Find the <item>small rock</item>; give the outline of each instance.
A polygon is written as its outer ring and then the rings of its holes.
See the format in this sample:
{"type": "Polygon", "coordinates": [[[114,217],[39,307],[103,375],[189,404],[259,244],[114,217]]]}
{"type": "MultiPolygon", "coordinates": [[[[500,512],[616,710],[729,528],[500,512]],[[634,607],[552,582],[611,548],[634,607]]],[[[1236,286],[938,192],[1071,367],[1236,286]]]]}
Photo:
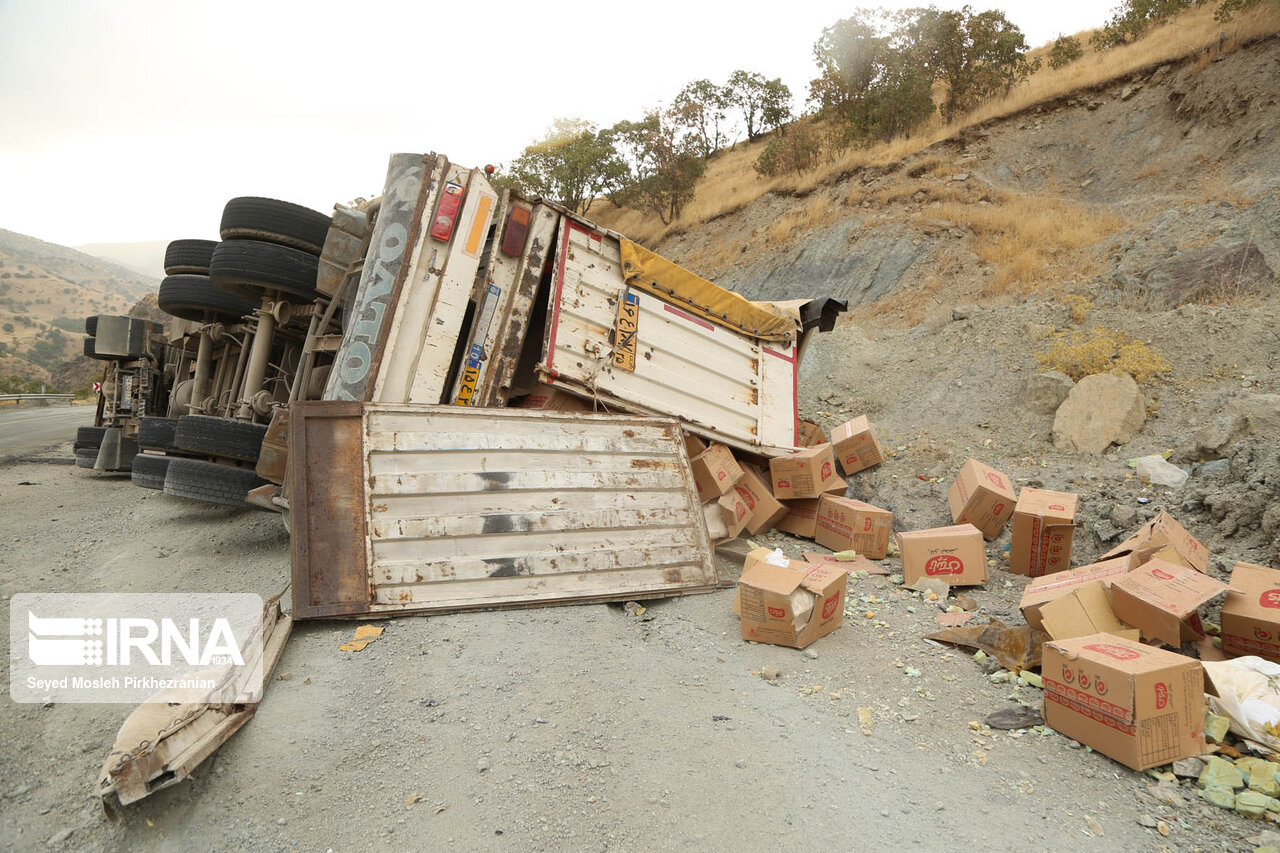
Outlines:
{"type": "Polygon", "coordinates": [[[1137,818],[1138,825],[1148,828],[1155,829],[1158,823],[1158,821],[1153,817],[1149,815],[1142,815],[1137,818]]]}
{"type": "Polygon", "coordinates": [[[1067,375],[1057,371],[1046,371],[1032,374],[1026,381],[1019,393],[1018,398],[1019,405],[1032,412],[1046,415],[1055,413],[1068,396],[1075,384],[1067,375]]]}
{"type": "Polygon", "coordinates": [[[287,818],[280,818],[275,822],[279,826],[283,826],[287,825],[287,818]]]}
{"type": "Polygon", "coordinates": [[[963,611],[968,612],[976,611],[978,608],[978,603],[976,599],[969,595],[964,593],[958,593],[956,596],[956,603],[963,611]]]}
{"type": "Polygon", "coordinates": [[[1245,817],[1252,819],[1260,819],[1274,801],[1274,799],[1256,791],[1248,790],[1236,795],[1234,807],[1235,811],[1245,817]]]}
{"type": "Polygon", "coordinates": [[[815,649],[808,648],[803,651],[803,656],[808,659],[812,660],[816,660],[819,656],[815,649]]]}
{"type": "Polygon", "coordinates": [[[1120,95],[1120,99],[1123,101],[1127,101],[1142,88],[1141,85],[1129,85],[1123,89],[1120,95]]]}
{"type": "Polygon", "coordinates": [[[1230,464],[1229,460],[1224,459],[1208,461],[1199,467],[1198,473],[1202,475],[1220,475],[1229,473],[1230,469],[1230,464]]]}
{"type": "Polygon", "coordinates": [[[744,759],[740,759],[735,762],[735,768],[740,769],[746,769],[746,763],[744,759]]]}
{"type": "Polygon", "coordinates": [[[1230,721],[1227,717],[1211,713],[1206,713],[1204,728],[1205,738],[1213,743],[1219,744],[1223,743],[1226,738],[1229,731],[1230,721]]]}
{"type": "Polygon", "coordinates": [[[1223,456],[1222,452],[1229,444],[1248,430],[1248,423],[1243,414],[1230,412],[1218,413],[1210,423],[1195,433],[1196,452],[1201,458],[1213,460],[1223,456]]]}
{"type": "Polygon", "coordinates": [[[1175,776],[1182,778],[1198,778],[1205,768],[1205,762],[1201,759],[1192,757],[1175,761],[1172,766],[1175,776]]]}
{"type": "Polygon", "coordinates": [[[1132,376],[1121,374],[1095,374],[1084,377],[1071,391],[1056,413],[1053,427],[1054,445],[1060,449],[1078,451],[1099,455],[1112,444],[1126,444],[1141,429],[1146,419],[1146,401],[1132,376]]]}
{"type": "Polygon", "coordinates": [[[961,305],[959,306],[954,306],[951,313],[953,321],[958,321],[967,320],[977,312],[977,307],[972,305],[961,305]]]}
{"type": "Polygon", "coordinates": [[[1117,504],[1112,509],[1110,515],[1113,522],[1120,528],[1129,528],[1135,525],[1138,519],[1138,515],[1137,510],[1132,507],[1121,504],[1117,504]]]}
{"type": "Polygon", "coordinates": [[[67,841],[72,835],[74,831],[72,827],[67,827],[50,837],[46,842],[48,846],[55,846],[60,845],[67,841]]]}
{"type": "Polygon", "coordinates": [[[1245,786],[1244,774],[1232,763],[1218,756],[1212,756],[1208,760],[1204,769],[1198,778],[1197,785],[1202,789],[1222,787],[1230,789],[1239,789],[1245,786]]]}
{"type": "Polygon", "coordinates": [[[772,667],[766,667],[761,670],[760,675],[761,678],[767,681],[775,681],[781,677],[782,673],[779,669],[772,667]]]}
{"type": "Polygon", "coordinates": [[[482,757],[476,761],[476,766],[477,772],[482,773],[489,771],[491,768],[490,760],[486,757],[482,757]]]}
{"type": "Polygon", "coordinates": [[[1229,788],[1218,787],[1205,789],[1201,792],[1204,799],[1210,803],[1221,808],[1229,809],[1234,808],[1235,800],[1235,793],[1229,788]]]}
{"type": "Polygon", "coordinates": [[[926,232],[931,232],[951,230],[956,227],[956,223],[948,219],[931,218],[924,220],[923,227],[926,232]]]}
{"type": "Polygon", "coordinates": [[[958,173],[950,176],[949,180],[959,182],[966,182],[970,177],[968,173],[958,173]]]}
{"type": "Polygon", "coordinates": [[[1105,831],[1101,824],[1097,820],[1090,816],[1085,816],[1085,823],[1091,833],[1097,837],[1105,837],[1105,831]]]}
{"type": "Polygon", "coordinates": [[[1164,821],[1158,821],[1156,828],[1160,835],[1167,837],[1170,835],[1170,825],[1164,821]]]}

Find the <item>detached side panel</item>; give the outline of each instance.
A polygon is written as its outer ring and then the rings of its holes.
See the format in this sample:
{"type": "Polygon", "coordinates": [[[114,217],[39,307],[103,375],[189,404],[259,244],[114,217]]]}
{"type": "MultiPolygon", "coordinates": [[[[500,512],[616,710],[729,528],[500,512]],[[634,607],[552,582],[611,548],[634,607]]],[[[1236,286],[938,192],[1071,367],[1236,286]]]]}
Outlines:
{"type": "Polygon", "coordinates": [[[359,403],[318,401],[295,403],[291,408],[291,431],[289,436],[293,613],[299,619],[367,612],[371,598],[366,554],[366,510],[361,407],[359,403]]]}

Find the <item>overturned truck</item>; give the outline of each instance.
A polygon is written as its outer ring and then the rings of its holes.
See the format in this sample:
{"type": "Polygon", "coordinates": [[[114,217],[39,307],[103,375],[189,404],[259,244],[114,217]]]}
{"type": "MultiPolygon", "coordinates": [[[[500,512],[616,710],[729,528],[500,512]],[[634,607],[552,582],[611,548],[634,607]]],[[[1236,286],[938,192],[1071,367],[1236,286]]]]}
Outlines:
{"type": "Polygon", "coordinates": [[[810,334],[830,328],[844,304],[827,299],[781,303],[751,302],[554,203],[493,189],[482,170],[459,166],[438,155],[400,154],[391,159],[384,196],[373,205],[363,250],[344,276],[332,304],[343,306],[342,335],[310,335],[299,370],[305,388],[310,353],[333,353],[322,400],[295,402],[275,412],[256,470],[273,484],[254,491],[250,502],[287,513],[293,541],[294,614],[299,618],[431,611],[510,604],[668,595],[712,588],[715,579],[707,530],[693,486],[682,430],[765,459],[790,453],[802,444],[798,413],[799,363],[810,334]]]}

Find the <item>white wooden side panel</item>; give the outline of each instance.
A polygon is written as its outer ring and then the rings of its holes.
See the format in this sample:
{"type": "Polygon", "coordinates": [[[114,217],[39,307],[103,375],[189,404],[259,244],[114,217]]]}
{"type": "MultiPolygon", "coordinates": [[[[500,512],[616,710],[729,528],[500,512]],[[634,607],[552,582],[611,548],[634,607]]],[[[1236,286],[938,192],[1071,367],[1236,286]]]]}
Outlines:
{"type": "Polygon", "coordinates": [[[770,437],[784,445],[797,445],[799,441],[798,426],[798,349],[795,344],[763,343],[761,359],[761,433],[770,437]]]}
{"type": "MultiPolygon", "coordinates": [[[[610,333],[614,325],[619,295],[624,289],[616,239],[606,235],[600,241],[578,228],[568,227],[568,249],[561,254],[557,287],[559,299],[553,310],[555,329],[552,351],[546,354],[553,381],[565,381],[597,389],[644,410],[671,414],[744,446],[773,445],[779,436],[760,434],[761,351],[757,341],[692,315],[650,294],[637,291],[640,305],[635,372],[616,369],[611,365],[610,333]]],[[[794,436],[788,433],[781,445],[791,446],[794,436]]]]}
{"type": "Polygon", "coordinates": [[[366,409],[364,445],[368,528],[368,570],[374,598],[371,612],[416,611],[675,593],[713,588],[715,581],[710,544],[678,426],[672,419],[442,406],[422,407],[373,406],[366,409]]]}

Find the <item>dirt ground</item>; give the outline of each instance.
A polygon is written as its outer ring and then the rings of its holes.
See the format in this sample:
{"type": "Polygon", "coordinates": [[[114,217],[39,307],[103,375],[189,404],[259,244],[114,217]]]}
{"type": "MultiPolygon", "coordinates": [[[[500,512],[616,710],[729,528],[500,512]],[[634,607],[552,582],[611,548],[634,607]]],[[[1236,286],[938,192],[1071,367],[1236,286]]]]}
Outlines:
{"type": "MultiPolygon", "coordinates": [[[[1015,701],[1040,706],[1039,690],[992,682],[966,653],[925,643],[937,608],[882,576],[851,579],[847,624],[805,652],[741,642],[730,590],[649,604],[639,617],[614,604],[386,620],[386,635],[357,654],[339,651],[355,622],[298,625],[256,717],[187,782],[128,808],[116,825],[104,819],[91,786],[129,706],[5,704],[0,725],[0,838],[15,849],[248,849],[673,849],[739,849],[743,837],[769,837],[788,847],[838,843],[926,849],[981,846],[990,849],[1252,850],[1269,826],[1211,807],[1186,787],[1172,804],[1156,799],[1153,781],[1058,735],[973,729],[986,715],[1015,701]],[[857,709],[869,708],[874,726],[864,735],[857,709]]],[[[915,330],[872,330],[847,324],[818,339],[806,357],[803,410],[830,425],[868,411],[895,455],[875,470],[850,478],[852,493],[894,510],[897,530],[948,523],[944,495],[951,474],[971,452],[1006,469],[1020,483],[1079,491],[1084,508],[1076,564],[1100,552],[1116,504],[1134,507],[1139,520],[1167,507],[1213,550],[1216,573],[1240,558],[1266,563],[1268,546],[1247,530],[1223,538],[1208,509],[1183,508],[1208,479],[1230,489],[1232,474],[1198,474],[1176,493],[1127,479],[1126,457],[1185,445],[1188,432],[1232,395],[1276,393],[1276,305],[1234,310],[1196,307],[1151,316],[1150,338],[1168,342],[1177,380],[1152,384],[1158,414],[1128,447],[1097,457],[1057,452],[1049,441],[1050,416],[1026,414],[1010,401],[1033,366],[1037,340],[1022,327],[1060,323],[1065,308],[1034,302],[915,330]],[[1222,330],[1211,355],[1179,351],[1176,342],[1211,327],[1222,330]]],[[[23,462],[0,468],[0,571],[5,599],[27,591],[250,591],[271,595],[288,583],[288,538],[274,515],[205,507],[64,465],[23,462]]],[[[981,613],[1017,624],[1022,580],[997,567],[986,587],[974,591],[981,613]]],[[[773,533],[762,540],[796,555],[813,544],[773,533]]],[[[987,549],[998,562],[1008,535],[987,549]]],[[[723,576],[734,577],[739,567],[722,559],[723,576]]]]}

